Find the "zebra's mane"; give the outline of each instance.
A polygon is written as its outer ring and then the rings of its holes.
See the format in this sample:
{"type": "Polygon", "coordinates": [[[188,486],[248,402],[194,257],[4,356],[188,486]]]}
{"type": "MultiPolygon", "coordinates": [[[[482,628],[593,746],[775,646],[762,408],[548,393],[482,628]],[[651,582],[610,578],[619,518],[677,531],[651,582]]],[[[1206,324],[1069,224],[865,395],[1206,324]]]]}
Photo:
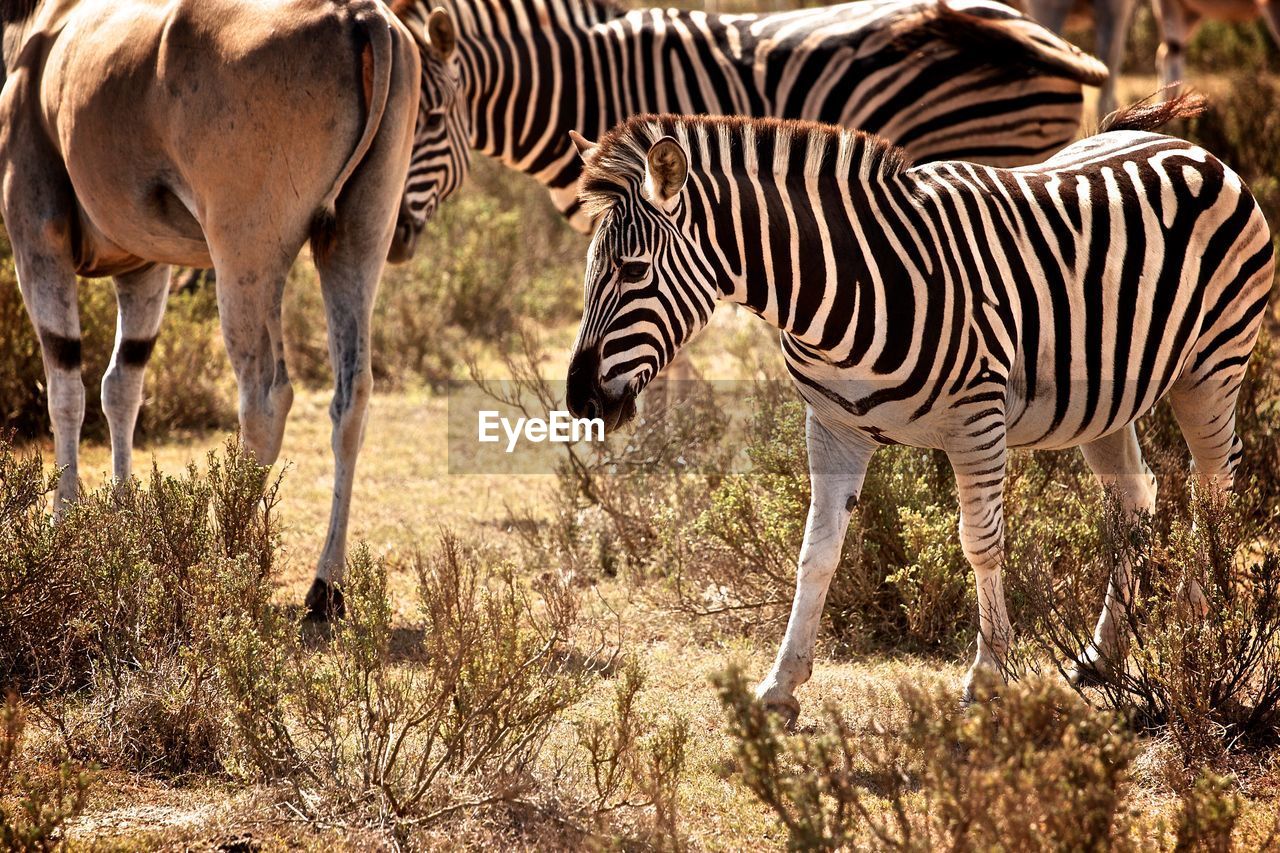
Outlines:
{"type": "MultiPolygon", "coordinates": [[[[775,152],[783,143],[793,152],[804,152],[802,166],[787,169],[788,177],[828,176],[845,179],[857,173],[886,176],[899,174],[913,165],[906,151],[875,135],[808,121],[721,116],[639,115],[605,133],[583,171],[579,199],[586,213],[594,218],[616,203],[620,197],[641,187],[645,179],[647,153],[654,142],[667,135],[677,139],[689,155],[689,172],[696,173],[708,157],[708,146],[717,145],[722,150],[744,152],[768,143],[775,152]]],[[[735,165],[753,173],[760,168],[755,157],[734,158],[735,165]]]]}
{"type": "MultiPolygon", "coordinates": [[[[391,0],[390,7],[394,13],[403,20],[408,15],[415,15],[424,19],[436,3],[431,0],[391,0]]],[[[594,6],[613,16],[621,16],[628,11],[620,0],[570,0],[569,5],[573,6],[575,2],[587,6],[594,6]]],[[[0,0],[0,3],[15,2],[38,2],[38,0],[0,0]]],[[[495,5],[501,5],[502,0],[494,0],[495,5]]]]}

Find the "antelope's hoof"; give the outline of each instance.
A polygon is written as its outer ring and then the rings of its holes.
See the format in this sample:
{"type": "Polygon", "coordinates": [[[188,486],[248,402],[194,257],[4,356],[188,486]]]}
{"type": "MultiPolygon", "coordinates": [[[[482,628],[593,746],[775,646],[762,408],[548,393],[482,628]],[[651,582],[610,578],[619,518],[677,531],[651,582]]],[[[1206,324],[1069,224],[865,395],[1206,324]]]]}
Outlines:
{"type": "Polygon", "coordinates": [[[756,700],[766,712],[779,718],[786,730],[790,731],[794,729],[800,713],[800,705],[798,699],[775,688],[758,694],[756,700]]]}
{"type": "Polygon", "coordinates": [[[344,598],[340,585],[331,583],[316,577],[305,599],[305,606],[307,611],[306,620],[313,622],[326,622],[338,620],[345,616],[345,605],[344,598]]]}

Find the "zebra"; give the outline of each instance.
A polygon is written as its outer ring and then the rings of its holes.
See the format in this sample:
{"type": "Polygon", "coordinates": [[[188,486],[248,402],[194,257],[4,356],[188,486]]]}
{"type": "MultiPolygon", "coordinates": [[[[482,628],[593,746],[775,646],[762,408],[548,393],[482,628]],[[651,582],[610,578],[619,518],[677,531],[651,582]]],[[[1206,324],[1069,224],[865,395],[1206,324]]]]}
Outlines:
{"type": "MultiPolygon", "coordinates": [[[[1129,519],[1154,510],[1157,485],[1138,444],[1134,421],[1167,396],[1192,456],[1197,485],[1219,495],[1229,489],[1242,449],[1235,431],[1235,403],[1265,308],[1274,270],[1270,229],[1251,193],[1236,174],[1201,147],[1153,131],[1169,119],[1196,114],[1200,104],[1183,97],[1118,113],[1101,130],[1036,166],[1003,170],[955,160],[913,167],[905,151],[873,136],[808,122],[667,116],[634,117],[595,144],[574,135],[585,164],[582,203],[600,222],[588,249],[584,312],[568,371],[567,404],[576,416],[602,418],[610,430],[629,420],[637,395],[708,322],[718,300],[739,303],[777,328],[791,378],[807,406],[807,440],[812,492],[793,605],[780,652],[756,694],[764,705],[794,720],[800,709],[793,690],[809,678],[823,602],[871,455],[884,444],[944,450],[954,468],[960,505],[959,540],[976,576],[979,607],[978,653],[966,680],[966,699],[981,668],[1001,669],[1010,637],[1002,583],[1004,524],[1001,504],[1008,448],[1080,448],[1097,480],[1114,489],[1129,519]]],[[[1126,654],[1120,613],[1130,588],[1131,568],[1119,560],[1078,679],[1103,674],[1126,654]]]]}
{"type": "Polygon", "coordinates": [[[397,0],[392,7],[424,44],[422,90],[414,152],[390,259],[400,263],[412,257],[422,230],[438,205],[465,181],[472,148],[544,183],[555,205],[577,230],[588,234],[592,225],[577,201],[581,164],[565,134],[572,129],[595,137],[636,113],[672,112],[809,118],[875,132],[905,147],[918,161],[965,158],[1002,166],[1036,162],[1075,137],[1082,113],[1081,84],[1099,85],[1108,75],[1102,63],[1005,5],[989,0],[873,0],[776,14],[730,15],[665,9],[625,10],[608,0],[450,0],[429,12],[425,0],[397,0]]]}

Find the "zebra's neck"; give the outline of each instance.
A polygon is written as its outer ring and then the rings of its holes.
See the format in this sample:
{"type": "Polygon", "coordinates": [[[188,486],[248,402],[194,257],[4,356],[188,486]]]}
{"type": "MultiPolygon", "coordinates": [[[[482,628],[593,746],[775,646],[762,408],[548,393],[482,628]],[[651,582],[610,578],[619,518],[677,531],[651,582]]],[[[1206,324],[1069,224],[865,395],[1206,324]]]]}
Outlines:
{"type": "Polygon", "coordinates": [[[721,119],[694,123],[681,120],[690,153],[691,172],[680,222],[720,271],[720,298],[743,305],[783,332],[808,355],[848,366],[858,363],[876,335],[891,327],[887,319],[913,314],[919,250],[910,237],[921,229],[912,220],[919,208],[904,152],[875,137],[796,122],[754,123],[721,119]]]}
{"type": "MultiPolygon", "coordinates": [[[[582,166],[567,136],[572,129],[594,139],[632,115],[650,112],[761,112],[743,101],[743,85],[736,81],[716,79],[718,67],[712,62],[698,69],[699,85],[683,80],[677,69],[668,68],[657,40],[664,34],[721,42],[733,40],[726,32],[743,17],[658,9],[626,11],[607,0],[443,0],[458,24],[463,86],[472,105],[472,147],[538,179],[552,190],[574,191],[582,166]],[[715,103],[704,103],[708,90],[717,92],[715,103]]],[[[557,199],[563,208],[572,198],[557,199]]]]}

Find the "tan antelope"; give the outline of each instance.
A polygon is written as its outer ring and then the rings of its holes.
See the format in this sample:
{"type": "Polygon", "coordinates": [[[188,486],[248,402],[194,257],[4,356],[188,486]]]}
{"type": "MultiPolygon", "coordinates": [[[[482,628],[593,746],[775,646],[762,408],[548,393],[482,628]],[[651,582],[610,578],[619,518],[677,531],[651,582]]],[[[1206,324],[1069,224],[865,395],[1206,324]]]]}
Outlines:
{"type": "MultiPolygon", "coordinates": [[[[1234,22],[1246,22],[1262,17],[1275,41],[1280,45],[1280,9],[1269,0],[1151,0],[1160,36],[1160,45],[1157,51],[1157,64],[1161,87],[1169,87],[1185,79],[1185,49],[1199,23],[1206,19],[1234,22]]],[[[1097,107],[1100,117],[1116,109],[1115,89],[1137,0],[1022,0],[1021,5],[1029,15],[1054,32],[1062,32],[1071,18],[1072,24],[1092,17],[1095,29],[1095,50],[1106,64],[1111,76],[1102,85],[1097,107]]]]}
{"type": "Polygon", "coordinates": [[[276,462],[292,397],[281,332],[282,293],[287,273],[303,245],[310,240],[326,307],[335,389],[331,410],[336,471],[329,531],[306,604],[316,617],[338,611],[352,483],[371,387],[369,320],[407,172],[419,96],[420,56],[414,36],[375,0],[0,0],[5,77],[0,97],[0,197],[24,301],[41,340],[58,466],[64,469],[56,494],[56,512],[78,496],[77,450],[84,409],[76,277],[113,276],[119,306],[114,352],[102,382],[102,403],[110,426],[114,477],[123,481],[131,474],[131,446],[146,364],[161,324],[172,265],[215,268],[222,330],[238,386],[243,444],[265,465],[276,462]]]}

